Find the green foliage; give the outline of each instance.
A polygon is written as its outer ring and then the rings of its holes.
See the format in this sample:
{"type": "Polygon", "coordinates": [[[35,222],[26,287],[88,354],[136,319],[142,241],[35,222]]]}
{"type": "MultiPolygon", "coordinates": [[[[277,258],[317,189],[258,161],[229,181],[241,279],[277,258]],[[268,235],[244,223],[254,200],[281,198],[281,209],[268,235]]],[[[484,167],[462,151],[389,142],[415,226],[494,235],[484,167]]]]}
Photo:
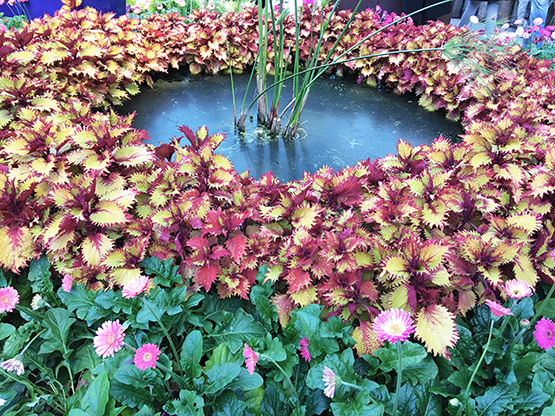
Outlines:
{"type": "MultiPolygon", "coordinates": [[[[262,299],[272,286],[271,282],[262,283],[262,273],[251,292],[258,302],[188,293],[180,283],[179,270],[170,263],[149,259],[144,261],[145,271],[157,276],[159,285],[133,298],[125,299],[120,290],[85,291],[83,285],[74,285],[69,293],[58,289],[54,302],[63,306],[31,310],[23,306],[10,315],[23,324],[0,323],[0,344],[3,360],[14,357],[22,361],[26,372],[21,375],[0,370],[6,377],[0,381],[0,398],[7,400],[6,414],[15,415],[24,401],[31,413],[81,415],[125,414],[154,415],[162,411],[177,415],[243,415],[247,413],[270,415],[294,414],[303,415],[391,414],[395,402],[399,352],[396,345],[387,343],[370,355],[354,356],[351,324],[335,316],[326,316],[323,307],[311,304],[292,312],[288,326],[279,326],[274,312],[262,299]],[[105,320],[124,320],[125,346],[113,356],[103,359],[96,354],[93,345],[94,332],[105,320]],[[162,350],[154,368],[140,369],[133,364],[133,349],[153,342],[162,350]],[[333,399],[324,395],[324,367],[333,371],[336,377],[333,399]],[[243,352],[245,344],[255,351],[257,359],[252,375],[247,369],[243,352]],[[304,337],[308,339],[309,363],[300,356],[299,341],[304,337]],[[147,305],[152,305],[147,320],[135,319],[147,305]],[[259,305],[265,305],[268,320],[262,318],[259,305]]],[[[495,319],[486,305],[479,307],[456,321],[460,340],[450,352],[450,360],[430,355],[423,346],[411,341],[401,342],[403,372],[397,396],[397,408],[401,414],[422,415],[457,415],[461,408],[468,414],[516,415],[549,413],[555,392],[555,356],[549,352],[542,352],[533,340],[532,328],[520,326],[520,320],[535,320],[537,305],[544,305],[543,310],[549,311],[550,299],[536,295],[507,303],[514,315],[495,319]],[[491,327],[492,341],[486,342],[491,327]]],[[[29,291],[19,302],[24,305],[35,295],[29,291]]]]}

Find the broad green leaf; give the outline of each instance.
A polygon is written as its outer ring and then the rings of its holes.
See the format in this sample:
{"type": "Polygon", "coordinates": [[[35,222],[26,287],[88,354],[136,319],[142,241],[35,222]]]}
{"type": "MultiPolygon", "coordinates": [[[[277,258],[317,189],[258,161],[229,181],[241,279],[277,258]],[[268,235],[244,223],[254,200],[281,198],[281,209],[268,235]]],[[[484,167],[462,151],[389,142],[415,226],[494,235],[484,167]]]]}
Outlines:
{"type": "Polygon", "coordinates": [[[109,316],[109,313],[99,306],[95,301],[96,294],[95,292],[86,290],[84,285],[78,284],[73,286],[71,292],[66,292],[61,289],[58,290],[58,295],[61,300],[67,307],[69,311],[74,311],[79,319],[86,320],[88,325],[91,325],[100,319],[109,316]]]}
{"type": "Polygon", "coordinates": [[[245,360],[242,355],[238,353],[234,354],[231,353],[227,345],[222,343],[220,344],[214,349],[210,358],[205,365],[205,371],[215,366],[230,362],[236,363],[241,366],[245,360]]]}
{"type": "Polygon", "coordinates": [[[370,415],[375,416],[382,416],[384,413],[384,405],[380,403],[374,403],[370,404],[370,397],[368,391],[361,391],[356,394],[355,398],[344,402],[335,401],[330,404],[334,416],[366,416],[370,415]]]}
{"type": "Polygon", "coordinates": [[[237,364],[233,363],[223,363],[225,364],[216,365],[211,368],[205,372],[207,379],[205,383],[205,394],[214,394],[222,390],[227,386],[238,376],[241,371],[241,367],[237,364]]]}
{"type": "MultiPolygon", "coordinates": [[[[420,365],[428,355],[425,348],[421,345],[407,341],[401,344],[403,363],[403,376],[405,370],[420,365]]],[[[381,360],[380,369],[385,372],[388,372],[398,368],[398,349],[397,345],[390,345],[378,349],[373,353],[381,360]]]]}
{"type": "Polygon", "coordinates": [[[74,364],[72,367],[75,374],[79,373],[84,370],[88,370],[96,367],[102,362],[102,358],[97,354],[90,344],[84,344],[76,351],[74,364]]]}
{"type": "Polygon", "coordinates": [[[182,368],[189,377],[193,378],[200,377],[202,370],[200,363],[203,353],[203,343],[201,331],[195,330],[188,334],[182,346],[180,358],[180,363],[182,368]]]}
{"type": "Polygon", "coordinates": [[[16,330],[16,329],[13,325],[6,323],[0,323],[0,340],[4,339],[8,337],[13,334],[16,330]]]}
{"type": "Polygon", "coordinates": [[[262,377],[256,372],[251,375],[245,367],[240,367],[240,372],[236,378],[226,387],[234,391],[239,389],[244,391],[253,390],[258,388],[263,385],[264,381],[262,377]]]}
{"type": "Polygon", "coordinates": [[[233,392],[229,391],[225,391],[218,399],[215,411],[214,410],[213,416],[243,416],[247,405],[244,401],[239,400],[233,392]]]}
{"type": "Polygon", "coordinates": [[[2,353],[3,357],[7,358],[11,358],[20,353],[24,346],[29,341],[31,337],[40,327],[40,323],[36,321],[31,321],[17,327],[16,331],[11,334],[5,341],[2,349],[2,353]]]}
{"type": "Polygon", "coordinates": [[[520,388],[516,385],[498,384],[497,385],[488,387],[484,395],[476,397],[476,409],[479,415],[495,416],[503,413],[508,410],[512,410],[517,402],[515,399],[520,388]]]}
{"type": "Polygon", "coordinates": [[[179,267],[173,265],[173,259],[168,259],[161,261],[156,257],[151,257],[143,260],[138,264],[144,268],[146,274],[155,276],[154,283],[155,286],[160,285],[168,287],[172,287],[176,283],[182,283],[182,279],[178,272],[179,267]]]}
{"type": "Polygon", "coordinates": [[[107,403],[109,399],[109,390],[110,384],[106,372],[104,372],[95,378],[90,385],[81,401],[81,408],[90,414],[98,416],[104,416],[107,403]]]}
{"type": "Polygon", "coordinates": [[[185,390],[181,390],[179,394],[179,400],[173,400],[164,407],[165,412],[171,415],[186,416],[204,416],[203,407],[204,409],[204,402],[203,398],[192,391],[185,390]]]}
{"type": "Polygon", "coordinates": [[[57,351],[64,353],[67,351],[67,339],[71,325],[77,320],[69,316],[72,314],[68,310],[61,308],[53,308],[46,311],[42,324],[46,331],[40,336],[46,340],[41,345],[39,352],[39,354],[45,354],[57,351]]]}
{"type": "Polygon", "coordinates": [[[219,343],[223,343],[227,344],[231,352],[235,353],[242,348],[244,343],[248,342],[252,339],[264,336],[267,330],[259,323],[255,321],[252,315],[246,313],[243,309],[239,309],[228,322],[223,325],[216,333],[210,335],[219,343]]]}
{"type": "Polygon", "coordinates": [[[151,405],[153,398],[149,391],[145,388],[132,385],[120,382],[117,380],[112,380],[110,384],[110,395],[123,405],[133,408],[137,408],[151,405]]]}
{"type": "Polygon", "coordinates": [[[262,405],[260,409],[263,415],[272,416],[279,416],[287,414],[289,409],[288,410],[287,402],[283,393],[275,387],[274,387],[273,383],[268,385],[264,391],[264,396],[262,400],[262,405]]]}
{"type": "Polygon", "coordinates": [[[312,304],[295,311],[291,313],[292,320],[295,322],[295,326],[301,337],[304,336],[309,340],[308,348],[311,356],[315,358],[320,356],[322,354],[329,354],[339,351],[339,344],[335,338],[328,338],[324,337],[321,331],[321,320],[320,315],[322,308],[320,305],[312,304]]]}
{"type": "Polygon", "coordinates": [[[251,290],[250,295],[250,299],[261,319],[259,321],[266,325],[270,329],[272,322],[277,322],[278,316],[276,307],[271,303],[270,298],[273,293],[272,287],[272,283],[269,281],[264,284],[255,285],[251,290]]]}
{"type": "Polygon", "coordinates": [[[126,299],[122,297],[121,293],[117,292],[113,290],[107,290],[102,292],[98,292],[95,297],[94,302],[99,305],[106,310],[110,310],[116,314],[122,312],[128,315],[132,313],[134,303],[135,304],[141,300],[137,298],[130,299],[126,299]]]}
{"type": "Polygon", "coordinates": [[[50,270],[50,264],[47,259],[43,254],[39,259],[33,259],[30,264],[29,269],[28,278],[34,293],[38,293],[52,302],[53,287],[50,270]]]}

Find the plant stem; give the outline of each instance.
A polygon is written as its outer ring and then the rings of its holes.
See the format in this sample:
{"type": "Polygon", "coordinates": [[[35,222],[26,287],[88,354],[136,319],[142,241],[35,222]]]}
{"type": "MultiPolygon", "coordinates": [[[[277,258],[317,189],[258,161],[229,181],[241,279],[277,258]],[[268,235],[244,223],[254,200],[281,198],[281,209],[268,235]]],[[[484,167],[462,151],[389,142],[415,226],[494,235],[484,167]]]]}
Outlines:
{"type": "Polygon", "coordinates": [[[260,357],[262,357],[268,360],[274,364],[283,375],[289,386],[293,391],[293,393],[296,399],[296,403],[293,404],[297,405],[300,404],[296,389],[295,388],[286,372],[283,369],[275,360],[268,356],[264,354],[260,354],[260,357]]]}
{"type": "Polygon", "coordinates": [[[394,407],[392,415],[395,416],[397,412],[398,402],[401,384],[402,378],[402,344],[399,340],[397,344],[398,352],[398,362],[397,373],[396,388],[394,402],[394,407]]]}
{"type": "Polygon", "coordinates": [[[148,302],[144,296],[143,299],[144,303],[153,315],[162,329],[165,335],[169,342],[171,348],[174,355],[178,370],[180,374],[183,374],[183,372],[179,362],[179,356],[177,352],[177,350],[174,344],[168,331],[152,308],[150,306],[148,302]]]}
{"type": "MultiPolygon", "coordinates": [[[[481,364],[484,359],[489,347],[491,340],[493,331],[494,321],[495,320],[491,319],[490,329],[489,332],[488,339],[485,345],[482,353],[478,361],[463,393],[464,395],[468,394],[470,388],[479,368],[481,364]]],[[[468,414],[471,414],[470,404],[467,401],[467,408],[468,414]]],[[[463,406],[461,406],[458,411],[457,416],[461,414],[463,406]]]]}
{"type": "Polygon", "coordinates": [[[231,58],[229,46],[229,43],[226,39],[226,44],[228,56],[230,75],[231,84],[232,96],[233,106],[234,122],[235,126],[237,123],[236,110],[235,89],[234,90],[233,72],[231,58]]]}

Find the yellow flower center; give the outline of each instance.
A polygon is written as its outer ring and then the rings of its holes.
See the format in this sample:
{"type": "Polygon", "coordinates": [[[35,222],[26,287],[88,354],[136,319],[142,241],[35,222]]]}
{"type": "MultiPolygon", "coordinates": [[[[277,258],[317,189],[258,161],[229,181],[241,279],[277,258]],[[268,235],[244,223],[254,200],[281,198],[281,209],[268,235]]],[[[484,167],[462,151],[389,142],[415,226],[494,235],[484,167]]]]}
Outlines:
{"type": "Polygon", "coordinates": [[[152,354],[148,352],[146,353],[145,353],[143,357],[143,361],[150,361],[152,358],[152,354]]]}
{"type": "Polygon", "coordinates": [[[402,326],[395,322],[394,322],[390,324],[388,333],[389,332],[392,335],[399,335],[403,333],[403,329],[402,326]]]}

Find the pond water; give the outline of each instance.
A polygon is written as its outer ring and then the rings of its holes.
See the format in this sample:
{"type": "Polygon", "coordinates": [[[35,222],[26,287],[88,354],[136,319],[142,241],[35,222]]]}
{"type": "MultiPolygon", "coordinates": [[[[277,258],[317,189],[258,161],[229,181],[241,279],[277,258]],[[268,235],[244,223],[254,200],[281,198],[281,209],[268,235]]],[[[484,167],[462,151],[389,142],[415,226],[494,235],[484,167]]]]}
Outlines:
{"type": "MultiPolygon", "coordinates": [[[[390,153],[396,153],[396,144],[400,138],[414,145],[429,143],[441,134],[455,141],[463,131],[462,126],[445,118],[442,113],[431,113],[418,106],[414,98],[395,95],[388,91],[359,85],[351,81],[340,79],[321,79],[315,84],[304,109],[296,138],[269,137],[256,123],[256,109],[254,105],[247,120],[245,133],[239,133],[234,127],[230,76],[205,76],[193,81],[170,82],[161,80],[156,81],[153,88],[143,87],[140,94],[115,109],[122,115],[137,111],[133,126],[148,131],[151,144],[169,143],[172,137],[181,135],[176,126],[186,125],[195,130],[204,124],[210,133],[219,132],[225,134],[226,139],[217,150],[229,158],[239,173],[249,169],[252,176],[256,178],[271,170],[276,177],[286,181],[301,178],[304,172],[314,173],[323,166],[328,166],[336,170],[355,164],[360,160],[381,158],[390,153]]],[[[238,113],[248,80],[247,74],[234,77],[238,113]]],[[[282,93],[282,104],[290,95],[290,86],[286,85],[282,93]]],[[[247,106],[255,94],[248,93],[247,106]]],[[[187,140],[183,138],[181,145],[188,144],[187,140]]]]}

